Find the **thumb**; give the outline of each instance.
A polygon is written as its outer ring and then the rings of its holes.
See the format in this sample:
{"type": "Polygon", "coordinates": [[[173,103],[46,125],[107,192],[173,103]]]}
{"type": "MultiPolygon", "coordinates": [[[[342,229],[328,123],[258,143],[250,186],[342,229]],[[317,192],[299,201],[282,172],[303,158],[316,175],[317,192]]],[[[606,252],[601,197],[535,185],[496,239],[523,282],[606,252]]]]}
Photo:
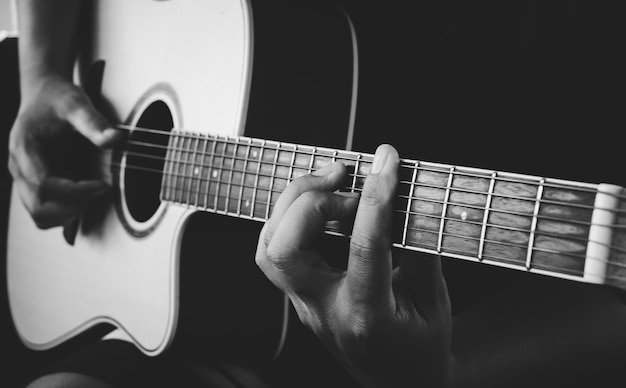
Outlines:
{"type": "Polygon", "coordinates": [[[60,116],[65,118],[75,129],[95,145],[102,148],[109,148],[118,142],[124,133],[114,128],[109,122],[93,105],[88,97],[81,90],[76,89],[66,97],[68,101],[61,105],[60,111],[60,116]]]}

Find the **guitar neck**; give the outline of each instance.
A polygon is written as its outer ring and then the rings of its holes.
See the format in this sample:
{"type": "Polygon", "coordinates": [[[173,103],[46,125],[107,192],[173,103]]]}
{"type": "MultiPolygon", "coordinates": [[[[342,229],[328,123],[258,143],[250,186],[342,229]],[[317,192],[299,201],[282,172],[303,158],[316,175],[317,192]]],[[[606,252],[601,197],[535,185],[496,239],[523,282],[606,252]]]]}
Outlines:
{"type": "MultiPolygon", "coordinates": [[[[401,159],[393,240],[396,247],[474,261],[590,283],[609,284],[626,289],[625,231],[621,227],[625,208],[623,187],[605,184],[592,184],[480,169],[401,159]]],[[[374,155],[242,137],[199,135],[173,131],[170,136],[162,178],[161,199],[165,201],[181,204],[195,209],[262,221],[267,220],[280,193],[293,179],[312,172],[332,162],[340,161],[347,165],[350,172],[345,191],[360,192],[374,155]]],[[[343,234],[339,230],[328,228],[330,233],[343,234]]]]}

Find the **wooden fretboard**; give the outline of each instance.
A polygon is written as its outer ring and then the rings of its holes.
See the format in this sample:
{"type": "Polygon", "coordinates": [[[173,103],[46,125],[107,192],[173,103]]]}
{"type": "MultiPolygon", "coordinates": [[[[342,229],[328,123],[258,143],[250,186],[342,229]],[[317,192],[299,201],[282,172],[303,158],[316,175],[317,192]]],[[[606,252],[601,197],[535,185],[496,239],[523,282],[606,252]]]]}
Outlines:
{"type": "MultiPolygon", "coordinates": [[[[618,186],[591,184],[502,172],[402,159],[397,200],[397,221],[393,233],[395,246],[408,249],[475,261],[581,281],[612,284],[624,287],[626,275],[624,217],[624,190],[618,186]]],[[[360,192],[373,160],[373,155],[249,138],[202,135],[171,131],[162,180],[161,199],[201,210],[262,221],[267,220],[280,193],[294,179],[335,161],[344,162],[351,172],[345,190],[360,192]]]]}

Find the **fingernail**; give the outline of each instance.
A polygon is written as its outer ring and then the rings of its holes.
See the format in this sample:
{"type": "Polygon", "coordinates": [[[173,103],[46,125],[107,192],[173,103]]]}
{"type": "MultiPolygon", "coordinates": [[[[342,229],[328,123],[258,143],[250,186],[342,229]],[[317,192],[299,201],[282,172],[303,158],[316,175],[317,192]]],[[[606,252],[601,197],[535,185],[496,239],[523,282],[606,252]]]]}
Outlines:
{"type": "Polygon", "coordinates": [[[370,174],[377,174],[381,172],[388,158],[389,154],[387,148],[381,145],[377,149],[374,158],[372,166],[370,170],[370,174]]]}

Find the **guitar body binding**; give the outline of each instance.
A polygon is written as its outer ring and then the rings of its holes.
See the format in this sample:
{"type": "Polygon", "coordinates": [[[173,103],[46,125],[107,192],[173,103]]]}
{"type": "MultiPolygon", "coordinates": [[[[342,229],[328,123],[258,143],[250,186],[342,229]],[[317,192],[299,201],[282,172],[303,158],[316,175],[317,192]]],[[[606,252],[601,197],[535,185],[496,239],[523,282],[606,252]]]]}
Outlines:
{"type": "Polygon", "coordinates": [[[123,150],[115,153],[113,158],[113,178],[116,185],[116,207],[120,220],[130,235],[140,238],[148,234],[157,227],[167,208],[167,203],[161,201],[160,196],[162,181],[160,175],[154,172],[163,169],[170,131],[174,128],[183,128],[180,106],[176,97],[174,89],[166,83],[159,83],[150,88],[139,101],[126,122],[129,129],[127,147],[123,150]]]}

